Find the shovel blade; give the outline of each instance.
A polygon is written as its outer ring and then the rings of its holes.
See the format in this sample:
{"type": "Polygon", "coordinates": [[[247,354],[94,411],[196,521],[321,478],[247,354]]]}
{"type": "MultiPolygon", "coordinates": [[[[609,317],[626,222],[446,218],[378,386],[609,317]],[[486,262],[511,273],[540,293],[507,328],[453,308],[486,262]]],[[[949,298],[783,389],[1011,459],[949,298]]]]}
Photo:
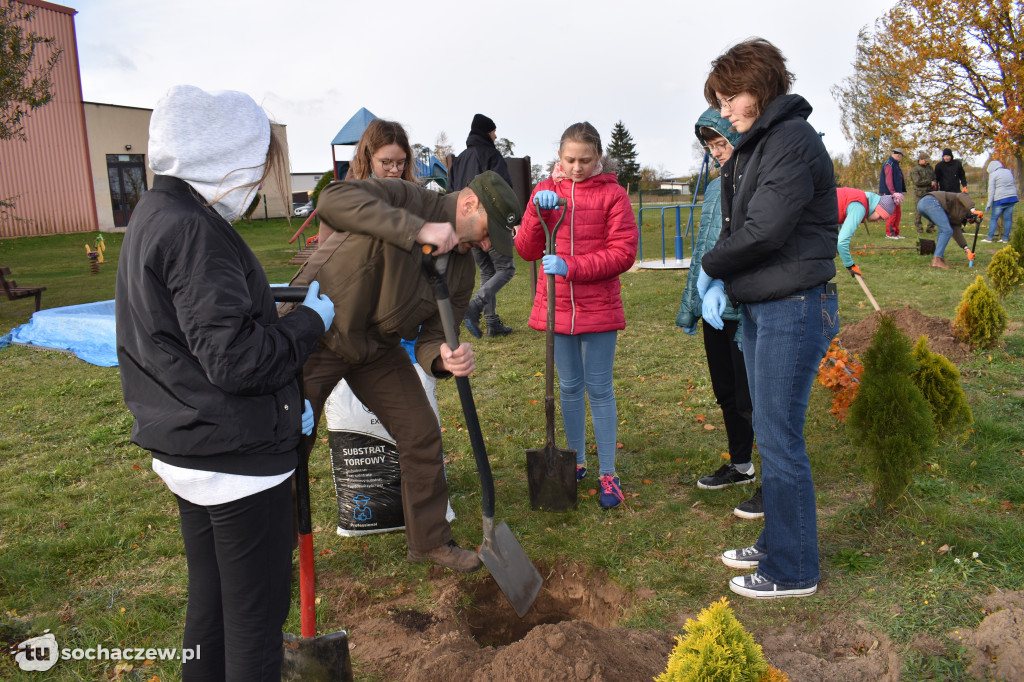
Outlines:
{"type": "Polygon", "coordinates": [[[542,448],[527,450],[527,463],[528,485],[531,509],[555,512],[563,512],[576,509],[578,502],[576,471],[576,450],[555,448],[551,443],[542,448]]]}
{"type": "Polygon", "coordinates": [[[479,549],[478,555],[520,618],[527,613],[535,600],[543,584],[543,579],[504,520],[489,532],[485,532],[483,545],[479,549]]]}
{"type": "Polygon", "coordinates": [[[282,681],[326,682],[333,681],[352,682],[353,676],[346,631],[340,631],[316,637],[302,638],[284,632],[282,672],[282,681]]]}

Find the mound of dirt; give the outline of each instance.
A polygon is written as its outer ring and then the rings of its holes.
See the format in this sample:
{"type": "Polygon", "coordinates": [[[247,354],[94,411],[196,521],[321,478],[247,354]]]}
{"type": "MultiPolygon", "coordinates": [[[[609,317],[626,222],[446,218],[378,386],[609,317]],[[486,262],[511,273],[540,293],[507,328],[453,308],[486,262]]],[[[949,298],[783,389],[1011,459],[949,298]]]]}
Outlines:
{"type": "MultiPolygon", "coordinates": [[[[382,602],[367,598],[368,587],[349,577],[325,581],[332,611],[329,621],[347,626],[357,677],[426,682],[461,680],[468,682],[503,682],[545,680],[648,681],[663,672],[686,615],[680,613],[677,632],[643,631],[619,627],[615,623],[637,603],[658,596],[647,588],[632,595],[599,572],[575,564],[558,564],[550,568],[539,566],[546,583],[534,607],[523,620],[517,617],[492,579],[475,580],[432,569],[430,574],[434,603],[425,609],[421,591],[403,584],[393,584],[392,597],[382,602]]],[[[781,627],[750,628],[769,660],[793,680],[822,680],[828,682],[897,681],[901,662],[895,648],[884,635],[872,633],[864,623],[848,621],[840,615],[824,623],[800,622],[781,627]]]]}
{"type": "Polygon", "coordinates": [[[870,345],[881,313],[892,315],[898,328],[908,335],[913,345],[922,334],[928,338],[929,348],[934,352],[943,355],[956,364],[962,363],[970,357],[970,349],[968,345],[955,338],[953,334],[952,322],[943,318],[926,316],[910,306],[884,309],[855,324],[848,326],[841,326],[839,339],[847,351],[861,355],[870,345]]]}
{"type": "Polygon", "coordinates": [[[973,662],[968,672],[977,679],[1017,681],[1024,680],[1024,592],[998,592],[983,600],[984,609],[989,613],[975,630],[961,630],[950,633],[949,637],[955,641],[961,641],[973,650],[973,662]]]}

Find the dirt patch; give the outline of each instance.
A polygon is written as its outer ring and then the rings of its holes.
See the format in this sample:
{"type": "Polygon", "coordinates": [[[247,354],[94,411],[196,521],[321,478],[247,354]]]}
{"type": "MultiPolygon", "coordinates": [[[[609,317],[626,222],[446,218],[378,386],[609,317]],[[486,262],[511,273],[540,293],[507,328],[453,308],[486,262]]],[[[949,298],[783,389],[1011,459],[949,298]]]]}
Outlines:
{"type": "Polygon", "coordinates": [[[1024,592],[1012,592],[998,591],[981,600],[985,611],[989,613],[974,630],[966,629],[956,630],[948,635],[951,640],[961,642],[972,650],[972,664],[967,672],[977,679],[1017,681],[1024,679],[1024,592]]]}
{"type": "Polygon", "coordinates": [[[908,335],[913,345],[922,334],[928,338],[929,347],[932,351],[943,355],[953,362],[959,364],[968,359],[971,354],[969,346],[955,338],[951,321],[943,318],[926,316],[910,306],[884,309],[855,324],[841,327],[839,337],[843,345],[849,352],[861,355],[870,346],[873,335],[877,328],[879,316],[883,313],[892,315],[898,328],[908,335]]]}
{"type": "MultiPolygon", "coordinates": [[[[663,672],[675,641],[690,613],[669,619],[677,628],[671,632],[636,630],[617,626],[619,620],[658,594],[646,588],[631,594],[599,572],[575,564],[558,564],[553,567],[538,566],[546,583],[536,603],[523,620],[518,618],[492,579],[470,579],[432,568],[429,578],[433,602],[425,608],[421,591],[402,584],[375,584],[372,590],[353,579],[337,578],[324,593],[331,612],[329,622],[349,625],[349,639],[358,677],[421,682],[456,679],[472,682],[502,682],[543,680],[648,681],[663,672]],[[389,593],[387,598],[368,599],[370,591],[389,593]]],[[[895,647],[882,635],[873,632],[864,624],[839,617],[824,622],[798,622],[785,627],[749,628],[771,662],[793,680],[822,680],[828,682],[897,681],[901,662],[895,647]]],[[[921,641],[914,645],[919,651],[936,651],[943,646],[936,640],[921,641]]]]}

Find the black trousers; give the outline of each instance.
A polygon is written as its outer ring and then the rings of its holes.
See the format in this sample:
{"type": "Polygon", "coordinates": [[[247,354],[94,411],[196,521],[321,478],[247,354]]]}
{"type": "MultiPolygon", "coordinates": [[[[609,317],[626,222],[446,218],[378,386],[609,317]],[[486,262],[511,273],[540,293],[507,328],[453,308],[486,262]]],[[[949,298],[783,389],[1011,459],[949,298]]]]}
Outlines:
{"type": "Polygon", "coordinates": [[[750,462],[754,438],[752,423],[752,405],[742,351],[733,340],[739,325],[738,321],[725,320],[723,330],[717,330],[702,319],[704,345],[714,394],[723,414],[732,464],[745,464],[750,462]]]}
{"type": "Polygon", "coordinates": [[[185,681],[227,680],[232,681],[281,680],[282,628],[289,611],[292,555],[292,501],[291,478],[270,489],[226,504],[200,506],[177,497],[189,575],[188,602],[183,646],[199,652],[195,659],[183,663],[182,674],[185,681]]]}

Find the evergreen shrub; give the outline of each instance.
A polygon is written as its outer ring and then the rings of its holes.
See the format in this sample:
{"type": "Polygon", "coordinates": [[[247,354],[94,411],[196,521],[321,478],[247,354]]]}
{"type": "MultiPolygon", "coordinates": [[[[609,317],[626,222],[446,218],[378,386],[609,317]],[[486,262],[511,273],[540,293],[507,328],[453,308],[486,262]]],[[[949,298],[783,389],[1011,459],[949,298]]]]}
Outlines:
{"type": "Polygon", "coordinates": [[[948,358],[929,349],[926,335],[921,335],[914,347],[913,356],[919,367],[911,373],[911,379],[920,390],[930,406],[934,422],[941,431],[957,435],[965,433],[973,422],[973,416],[966,399],[959,370],[948,358]]]}
{"type": "Polygon", "coordinates": [[[1005,310],[992,291],[986,285],[982,276],[978,275],[975,281],[963,293],[953,325],[954,335],[974,348],[989,348],[996,345],[1007,324],[1007,316],[1005,310]]]}
{"type": "Polygon", "coordinates": [[[986,274],[998,296],[1002,300],[1024,282],[1024,267],[1022,267],[1020,254],[1011,246],[1007,246],[996,253],[986,269],[986,274]]]}
{"type": "Polygon", "coordinates": [[[909,375],[918,368],[912,356],[909,339],[897,326],[891,314],[882,314],[870,346],[863,355],[864,370],[859,391],[850,408],[846,424],[853,444],[859,446],[858,454],[872,480],[874,498],[880,510],[887,511],[894,508],[912,480],[914,471],[934,447],[936,436],[931,407],[909,375]]]}

